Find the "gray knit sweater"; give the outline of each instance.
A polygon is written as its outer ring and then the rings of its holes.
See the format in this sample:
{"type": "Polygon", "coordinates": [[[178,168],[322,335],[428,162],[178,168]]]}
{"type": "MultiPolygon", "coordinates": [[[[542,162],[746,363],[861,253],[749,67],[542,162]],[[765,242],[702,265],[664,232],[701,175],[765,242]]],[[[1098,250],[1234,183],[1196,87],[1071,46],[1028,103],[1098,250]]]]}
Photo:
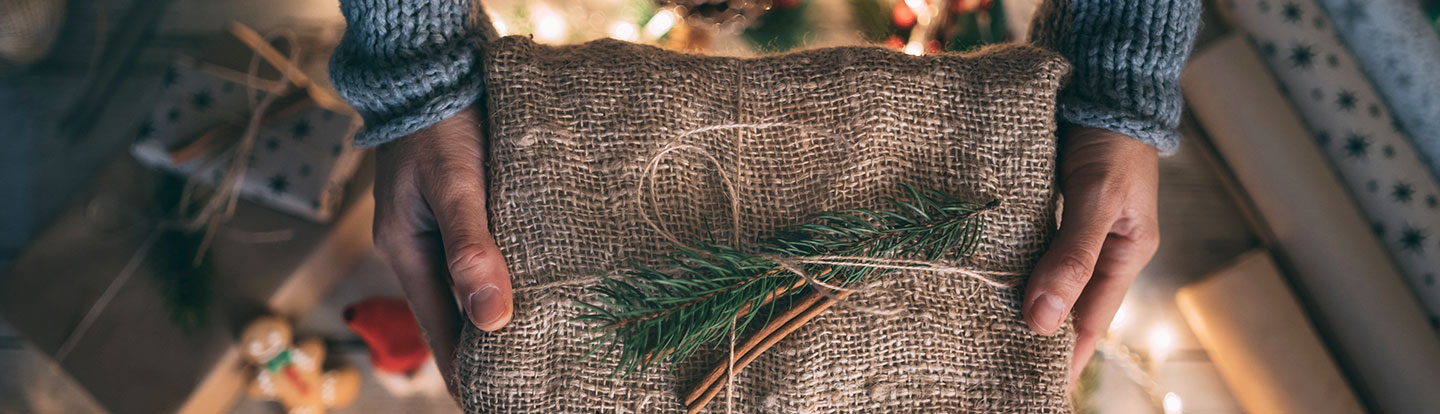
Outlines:
{"type": "MultiPolygon", "coordinates": [[[[1177,127],[1182,102],[1178,83],[1182,67],[1191,47],[1200,21],[1200,0],[1047,0],[1036,14],[1031,35],[1033,42],[1063,54],[1074,66],[1071,81],[1061,93],[1058,117],[1065,122],[1120,132],[1156,146],[1163,153],[1173,152],[1178,143],[1177,127]]],[[[476,47],[479,39],[493,32],[480,9],[468,0],[341,0],[341,8],[349,26],[329,65],[332,82],[340,94],[363,116],[367,126],[355,139],[359,146],[373,146],[399,138],[450,116],[480,99],[484,92],[482,62],[476,47]]]]}

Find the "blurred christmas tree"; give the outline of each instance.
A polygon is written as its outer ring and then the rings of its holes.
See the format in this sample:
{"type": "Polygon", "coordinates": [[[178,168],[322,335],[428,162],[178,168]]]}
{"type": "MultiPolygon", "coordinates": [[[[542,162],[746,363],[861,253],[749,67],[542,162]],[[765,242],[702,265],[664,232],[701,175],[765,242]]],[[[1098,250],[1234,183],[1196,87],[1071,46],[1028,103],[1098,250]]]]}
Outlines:
{"type": "Polygon", "coordinates": [[[607,37],[689,51],[752,54],[775,53],[822,44],[849,43],[858,36],[859,40],[914,54],[969,50],[983,45],[1008,41],[1003,7],[1000,0],[652,0],[586,1],[561,3],[496,0],[487,3],[492,18],[501,34],[532,34],[538,41],[550,43],[572,43],[607,37]],[[848,22],[821,21],[835,16],[849,16],[848,22]]]}
{"type": "Polygon", "coordinates": [[[757,23],[748,28],[743,32],[745,37],[758,52],[781,52],[802,46],[805,42],[805,37],[814,32],[814,25],[809,24],[805,16],[807,2],[796,0],[780,1],[766,13],[758,17],[757,23]]]}
{"type": "Polygon", "coordinates": [[[914,54],[969,50],[980,46],[1007,41],[1003,9],[998,0],[947,0],[941,1],[913,0],[902,1],[892,0],[848,0],[857,29],[867,41],[881,43],[891,48],[914,54]]]}
{"type": "Polygon", "coordinates": [[[1440,32],[1440,0],[1425,0],[1422,5],[1425,11],[1427,17],[1437,32],[1440,32]]]}

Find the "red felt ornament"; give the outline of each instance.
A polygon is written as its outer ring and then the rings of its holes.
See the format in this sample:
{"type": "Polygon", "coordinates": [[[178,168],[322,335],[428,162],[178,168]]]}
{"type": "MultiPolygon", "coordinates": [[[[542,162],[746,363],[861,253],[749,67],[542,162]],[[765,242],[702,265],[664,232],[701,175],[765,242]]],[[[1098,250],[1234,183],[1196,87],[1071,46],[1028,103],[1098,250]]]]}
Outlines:
{"type": "Polygon", "coordinates": [[[412,373],[428,360],[430,353],[421,335],[418,324],[408,304],[402,299],[386,297],[372,297],[345,308],[344,315],[347,325],[364,341],[371,351],[371,359],[375,370],[388,373],[403,374],[412,373]]]}

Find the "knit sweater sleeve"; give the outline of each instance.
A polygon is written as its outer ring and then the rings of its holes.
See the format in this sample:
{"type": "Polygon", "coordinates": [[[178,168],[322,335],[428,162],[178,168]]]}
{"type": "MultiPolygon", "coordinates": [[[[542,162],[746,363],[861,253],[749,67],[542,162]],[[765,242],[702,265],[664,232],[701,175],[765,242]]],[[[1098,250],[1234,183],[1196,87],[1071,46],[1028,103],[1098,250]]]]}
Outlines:
{"type": "Polygon", "coordinates": [[[341,10],[348,24],[343,38],[330,59],[330,77],[338,93],[356,109],[365,120],[365,127],[355,139],[356,145],[365,147],[378,145],[409,134],[451,116],[480,99],[483,93],[483,72],[478,47],[480,39],[494,32],[482,11],[469,0],[341,0],[341,10]]]}
{"type": "Polygon", "coordinates": [[[1182,68],[1191,48],[1200,23],[1201,0],[1047,0],[1036,13],[1031,32],[1032,42],[1056,51],[1069,60],[1073,67],[1070,83],[1061,92],[1058,117],[1061,121],[1120,132],[1155,146],[1163,153],[1172,153],[1179,144],[1178,126],[1182,103],[1179,82],[1182,68]]]}

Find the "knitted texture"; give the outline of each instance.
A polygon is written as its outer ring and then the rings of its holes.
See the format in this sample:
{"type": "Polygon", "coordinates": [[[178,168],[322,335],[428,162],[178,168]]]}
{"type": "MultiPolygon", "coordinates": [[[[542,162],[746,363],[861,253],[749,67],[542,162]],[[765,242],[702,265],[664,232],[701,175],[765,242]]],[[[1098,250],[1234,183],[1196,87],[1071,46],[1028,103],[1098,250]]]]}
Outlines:
{"type": "MultiPolygon", "coordinates": [[[[980,271],[1029,274],[1055,231],[1055,101],[1068,67],[1054,52],[1020,45],[993,47],[973,54],[914,56],[871,46],[823,49],[750,59],[688,55],[609,39],[571,46],[539,46],[525,37],[507,37],[487,45],[490,222],[515,288],[512,323],[491,334],[467,324],[457,349],[456,374],[460,403],[470,413],[683,412],[680,395],[727,356],[725,345],[705,349],[678,364],[661,363],[638,375],[616,376],[617,355],[601,353],[584,358],[598,334],[593,323],[575,320],[585,310],[576,305],[602,277],[621,275],[633,266],[660,266],[677,247],[663,233],[684,241],[724,241],[745,249],[814,213],[845,208],[886,208],[882,198],[905,198],[905,185],[938,190],[965,200],[999,200],[999,207],[980,216],[985,229],[972,256],[942,260],[980,271]]],[[[734,413],[1064,413],[1070,411],[1066,392],[1074,325],[1067,322],[1059,335],[1039,336],[1028,329],[1019,311],[1024,288],[999,288],[963,275],[904,269],[879,278],[783,339],[734,377],[734,413]]],[[[728,412],[724,392],[704,412],[728,412]]]]}
{"type": "Polygon", "coordinates": [[[483,91],[482,71],[477,44],[492,30],[487,20],[471,18],[484,15],[470,0],[346,0],[341,2],[341,10],[348,23],[344,36],[331,58],[330,75],[335,88],[365,119],[365,128],[354,138],[357,146],[374,146],[406,135],[451,116],[479,99],[483,91]]]}
{"type": "Polygon", "coordinates": [[[1182,108],[1179,80],[1184,63],[1191,50],[1200,20],[1201,0],[1046,0],[1037,13],[1031,29],[1032,42],[1061,53],[1073,66],[1072,82],[1061,92],[1058,115],[1062,121],[1124,133],[1155,146],[1163,153],[1173,153],[1179,142],[1177,128],[1182,108]]]}

